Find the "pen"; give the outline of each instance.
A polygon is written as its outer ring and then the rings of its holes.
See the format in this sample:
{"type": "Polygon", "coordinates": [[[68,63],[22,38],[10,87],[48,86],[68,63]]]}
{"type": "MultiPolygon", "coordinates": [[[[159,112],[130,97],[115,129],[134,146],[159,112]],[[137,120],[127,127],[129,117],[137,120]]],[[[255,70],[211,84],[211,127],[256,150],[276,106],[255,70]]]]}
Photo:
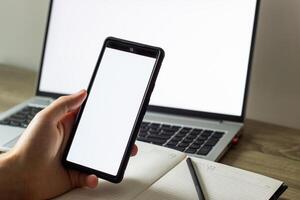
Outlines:
{"type": "Polygon", "coordinates": [[[200,183],[197,176],[191,160],[190,158],[187,158],[186,162],[187,162],[188,167],[193,180],[194,185],[196,189],[199,200],[205,200],[205,199],[200,183]]]}

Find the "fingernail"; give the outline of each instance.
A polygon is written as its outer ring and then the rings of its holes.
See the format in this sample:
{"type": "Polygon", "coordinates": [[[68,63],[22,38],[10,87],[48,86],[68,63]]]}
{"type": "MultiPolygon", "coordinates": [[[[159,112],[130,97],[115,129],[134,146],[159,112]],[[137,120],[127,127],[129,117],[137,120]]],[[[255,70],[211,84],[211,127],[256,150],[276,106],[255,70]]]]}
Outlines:
{"type": "Polygon", "coordinates": [[[85,94],[86,90],[83,89],[71,95],[72,96],[74,96],[72,97],[78,99],[79,98],[83,100],[81,100],[82,102],[85,98],[87,96],[83,94],[85,94]]]}
{"type": "Polygon", "coordinates": [[[73,94],[75,95],[79,95],[86,92],[86,91],[87,90],[83,89],[75,93],[73,94]]]}

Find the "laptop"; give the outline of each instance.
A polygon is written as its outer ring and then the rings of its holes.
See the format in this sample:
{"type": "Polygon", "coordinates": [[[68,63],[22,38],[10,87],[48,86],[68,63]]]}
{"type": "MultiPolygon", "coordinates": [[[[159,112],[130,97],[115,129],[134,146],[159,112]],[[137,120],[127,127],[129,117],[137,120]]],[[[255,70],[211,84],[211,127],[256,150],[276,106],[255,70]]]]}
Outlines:
{"type": "Polygon", "coordinates": [[[213,160],[217,160],[224,154],[231,144],[233,139],[239,135],[244,121],[250,69],[253,51],[259,1],[255,0],[191,0],[187,1],[183,0],[133,0],[129,1],[119,0],[106,1],[102,0],[51,0],[49,7],[49,13],[36,92],[36,96],[16,106],[1,114],[0,121],[0,146],[2,151],[7,151],[12,148],[35,114],[61,95],[70,94],[87,87],[103,42],[106,37],[111,36],[162,47],[166,53],[165,59],[153,93],[137,140],[179,150],[193,156],[213,160]]]}

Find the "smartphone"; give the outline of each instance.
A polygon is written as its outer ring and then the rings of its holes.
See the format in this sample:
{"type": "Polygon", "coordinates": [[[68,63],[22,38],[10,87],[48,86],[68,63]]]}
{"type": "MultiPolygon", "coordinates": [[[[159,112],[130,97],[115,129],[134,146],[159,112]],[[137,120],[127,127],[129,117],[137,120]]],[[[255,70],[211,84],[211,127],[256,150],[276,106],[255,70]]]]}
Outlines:
{"type": "Polygon", "coordinates": [[[111,37],[108,37],[105,41],[88,88],[88,96],[82,105],[77,117],[62,160],[64,166],[71,168],[90,174],[94,174],[101,178],[117,184],[122,181],[126,167],[142,121],[148,105],[164,56],[164,51],[160,48],[133,42],[111,37]]]}

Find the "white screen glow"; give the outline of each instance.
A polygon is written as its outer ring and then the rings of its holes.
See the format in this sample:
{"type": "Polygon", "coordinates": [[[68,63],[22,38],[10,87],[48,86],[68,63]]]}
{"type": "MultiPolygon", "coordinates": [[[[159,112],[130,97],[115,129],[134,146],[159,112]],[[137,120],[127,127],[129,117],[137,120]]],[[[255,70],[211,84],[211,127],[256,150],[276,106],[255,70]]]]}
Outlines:
{"type": "Polygon", "coordinates": [[[161,47],[165,50],[166,55],[150,103],[154,105],[223,114],[241,116],[249,58],[256,3],[256,0],[141,0],[126,1],[122,0],[66,0],[62,1],[54,0],[51,19],[40,85],[40,91],[68,94],[83,88],[87,88],[91,75],[97,60],[99,51],[105,38],[109,36],[117,37],[161,47]]]}

